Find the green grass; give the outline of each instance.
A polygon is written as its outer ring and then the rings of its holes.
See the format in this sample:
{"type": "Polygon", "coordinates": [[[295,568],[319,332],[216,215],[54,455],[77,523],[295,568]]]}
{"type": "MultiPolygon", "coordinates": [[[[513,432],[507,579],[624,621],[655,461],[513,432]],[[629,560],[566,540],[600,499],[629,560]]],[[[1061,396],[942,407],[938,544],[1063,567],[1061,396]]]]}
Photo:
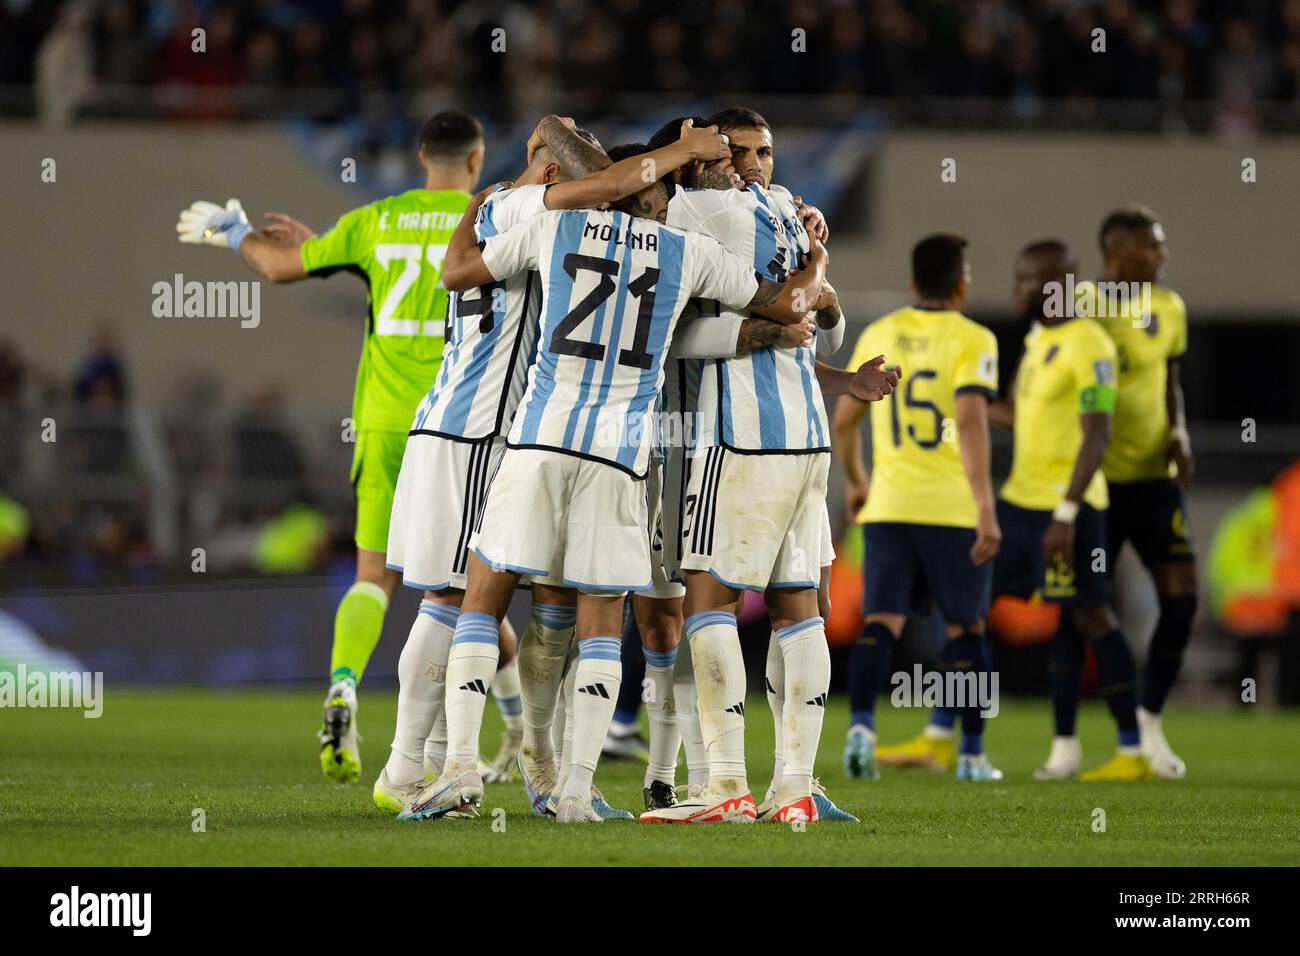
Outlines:
{"type": "MultiPolygon", "coordinates": [[[[848,715],[842,697],[829,709],[818,770],[836,802],[860,815],[862,824],[817,824],[800,833],[784,826],[653,827],[630,822],[568,828],[530,816],[518,783],[488,786],[481,820],[400,823],[372,808],[368,789],[384,760],[393,725],[395,691],[363,691],[364,786],[340,787],[325,783],[316,766],[315,734],[320,695],[314,692],[108,691],[102,719],[59,710],[6,710],[0,714],[0,865],[457,865],[478,864],[691,865],[989,864],[1085,865],[1216,865],[1295,864],[1300,858],[1300,716],[1264,711],[1170,710],[1166,730],[1190,768],[1186,781],[1131,784],[1034,783],[1029,774],[1046,753],[1050,730],[1045,703],[1007,704],[987,735],[991,754],[1008,775],[1000,784],[959,784],[950,776],[886,770],[880,782],[844,781],[837,762],[848,715]],[[206,812],[206,833],[193,833],[190,825],[195,807],[206,812]],[[494,833],[490,811],[505,808],[506,831],[494,833]],[[1093,810],[1106,811],[1106,833],[1092,832],[1093,810]]],[[[754,699],[748,721],[751,783],[760,797],[771,770],[771,723],[764,701],[754,699]]],[[[596,778],[613,804],[639,810],[641,766],[605,760],[596,778]]],[[[1089,766],[1112,752],[1113,736],[1105,711],[1091,704],[1080,721],[1089,766]]],[[[920,729],[921,713],[884,708],[881,717],[882,740],[895,741],[920,729]]],[[[485,739],[494,742],[500,725],[490,704],[485,739]]]]}

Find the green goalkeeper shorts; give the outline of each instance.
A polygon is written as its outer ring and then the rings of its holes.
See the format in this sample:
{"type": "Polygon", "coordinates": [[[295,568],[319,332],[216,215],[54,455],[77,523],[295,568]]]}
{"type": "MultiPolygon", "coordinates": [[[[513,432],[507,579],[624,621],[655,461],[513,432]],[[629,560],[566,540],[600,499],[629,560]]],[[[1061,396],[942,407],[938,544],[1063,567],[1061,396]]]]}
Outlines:
{"type": "Polygon", "coordinates": [[[359,549],[386,553],[391,511],[408,435],[404,432],[362,430],[357,432],[351,476],[356,498],[356,522],[355,543],[359,549]]]}

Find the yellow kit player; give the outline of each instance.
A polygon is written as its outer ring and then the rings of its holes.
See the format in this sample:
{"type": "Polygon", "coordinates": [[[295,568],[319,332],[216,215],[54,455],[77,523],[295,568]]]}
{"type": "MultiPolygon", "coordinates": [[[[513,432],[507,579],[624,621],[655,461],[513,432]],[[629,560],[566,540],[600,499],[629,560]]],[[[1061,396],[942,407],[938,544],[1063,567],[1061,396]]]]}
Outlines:
{"type": "MultiPolygon", "coordinates": [[[[868,476],[860,449],[858,425],[869,406],[847,395],[841,398],[834,413],[833,438],[845,476],[851,509],[864,526],[864,628],[850,655],[851,724],[843,753],[846,775],[876,777],[874,703],[890,669],[893,643],[899,639],[907,617],[934,601],[948,628],[943,659],[951,670],[972,673],[984,684],[990,661],[983,627],[990,601],[991,563],[1001,541],[990,472],[988,404],[998,391],[997,346],[993,333],[960,314],[970,285],[965,238],[941,233],[918,242],[912,253],[912,283],[918,302],[878,319],[864,330],[849,364],[852,369],[881,352],[902,365],[898,386],[888,400],[871,405],[873,472],[868,476]]],[[[956,776],[969,780],[995,780],[1002,777],[983,754],[981,703],[946,700],[963,718],[956,776]]]]}
{"type": "Polygon", "coordinates": [[[386,610],[401,573],[385,567],[390,514],[406,441],[416,410],[435,379],[441,364],[448,295],[441,282],[442,265],[448,242],[469,203],[484,161],[482,124],[466,112],[448,111],[429,118],[420,132],[418,153],[425,175],[425,185],[345,213],[330,231],[318,236],[290,217],[272,213],[275,224],[262,232],[253,231],[237,199],[223,207],[199,201],[183,212],[177,227],[181,241],[230,247],[257,273],[277,283],[348,272],[362,276],[368,285],[369,312],[352,408],[356,439],[351,474],[356,496],[357,577],[341,601],[336,614],[330,680],[321,735],[320,764],[327,778],[342,782],[355,782],[361,773],[356,720],[356,688],[380,635],[386,610]]]}
{"type": "Polygon", "coordinates": [[[1026,338],[1011,399],[993,408],[994,422],[1015,425],[1012,471],[1001,491],[997,514],[1005,537],[994,567],[993,592],[1027,598],[1036,595],[1063,608],[1051,648],[1051,682],[1055,735],[1048,761],[1034,774],[1038,780],[1078,775],[1082,750],[1075,729],[1086,646],[1090,643],[1096,656],[1101,691],[1118,726],[1119,752],[1113,759],[1082,779],[1131,780],[1147,777],[1147,762],[1139,751],[1134,660],[1109,603],[1105,527],[1107,484],[1099,468],[1109,443],[1115,398],[1116,349],[1106,333],[1091,319],[1074,317],[1060,294],[1075,266],[1065,244],[1049,239],[1023,248],[1016,265],[1018,295],[1036,288],[1039,319],[1026,338]]]}
{"type": "Polygon", "coordinates": [[[1118,385],[1112,439],[1102,466],[1111,494],[1106,547],[1111,575],[1123,543],[1129,540],[1152,576],[1159,599],[1160,616],[1149,647],[1138,710],[1143,750],[1156,777],[1181,779],[1186,768],[1164,737],[1160,715],[1169,692],[1177,677],[1198,603],[1195,561],[1183,492],[1193,477],[1193,459],[1183,411],[1180,363],[1187,346],[1186,308],[1178,294],[1158,284],[1167,258],[1164,231],[1154,212],[1144,207],[1131,205],[1108,214],[1100,229],[1100,242],[1105,261],[1101,280],[1078,286],[1075,312],[1095,317],[1115,343],[1118,355],[1118,385]]]}

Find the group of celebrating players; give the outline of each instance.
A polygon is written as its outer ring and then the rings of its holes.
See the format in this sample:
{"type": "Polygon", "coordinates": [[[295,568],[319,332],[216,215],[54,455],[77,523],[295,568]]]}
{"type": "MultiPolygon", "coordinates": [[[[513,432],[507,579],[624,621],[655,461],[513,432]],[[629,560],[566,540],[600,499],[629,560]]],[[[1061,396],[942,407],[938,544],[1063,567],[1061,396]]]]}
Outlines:
{"type": "MultiPolygon", "coordinates": [[[[1042,776],[1076,775],[1082,755],[1074,728],[1086,641],[1095,649],[1104,695],[1119,726],[1120,753],[1092,775],[1103,780],[1182,775],[1158,718],[1189,631],[1196,598],[1179,486],[1170,477],[1169,454],[1185,480],[1191,467],[1176,367],[1186,341],[1182,301],[1160,288],[1149,316],[1100,305],[1088,315],[1046,316],[1046,289],[1075,269],[1063,242],[1029,245],[1017,262],[1017,306],[1035,319],[1010,397],[998,399],[998,346],[992,333],[960,314],[971,282],[963,238],[939,233],[917,243],[911,261],[916,303],[869,324],[845,370],[824,362],[843,341],[845,319],[830,279],[822,213],[773,182],[773,132],[754,110],[670,120],[646,143],[605,148],[569,119],[547,115],[529,138],[524,171],[471,197],[484,162],[482,126],[458,110],[433,116],[419,136],[425,186],[352,210],[321,236],[282,213],[255,231],[238,203],[194,203],[177,224],[181,241],[231,247],[261,276],[280,282],[353,270],[367,279],[371,309],[354,399],[358,572],[336,615],[331,681],[321,733],[321,769],[334,781],[360,779],[356,691],[398,582],[425,592],[399,663],[398,719],[390,756],[373,787],[374,804],[405,819],[476,816],[486,783],[520,774],[534,813],[570,823],[633,817],[606,802],[593,780],[623,678],[620,651],[627,603],[643,643],[649,736],[643,822],[849,821],[812,776],[832,673],[824,626],[833,543],[825,498],[832,445],[838,449],[853,511],[865,526],[865,627],[850,656],[852,721],[844,756],[848,773],[872,776],[879,761],[956,768],[959,779],[999,779],[983,750],[979,704],[940,709],[917,740],[876,753],[873,707],[906,620],[932,598],[948,627],[945,666],[974,676],[990,669],[984,623],[992,593],[1039,594],[1068,606],[1052,648],[1056,736],[1042,776]],[[745,671],[736,618],[744,590],[761,592],[772,624],[765,679],[776,732],[776,767],[763,801],[754,801],[745,770],[745,671]],[[1134,660],[1113,614],[1095,548],[1112,555],[1128,537],[1155,574],[1163,607],[1139,708],[1134,660]],[[990,423],[1015,428],[1013,471],[996,502],[990,472],[990,423]],[[508,728],[498,757],[480,762],[479,736],[489,688],[508,728]],[[505,614],[519,586],[531,586],[531,621],[517,639],[505,614]],[[873,474],[862,463],[858,423],[871,409],[873,474]],[[689,784],[676,787],[678,751],[685,748],[689,784]],[[832,423],[822,394],[842,396],[832,423]]],[[[1101,231],[1108,279],[1154,281],[1164,262],[1163,232],[1151,214],[1137,207],[1111,215],[1101,231]]]]}

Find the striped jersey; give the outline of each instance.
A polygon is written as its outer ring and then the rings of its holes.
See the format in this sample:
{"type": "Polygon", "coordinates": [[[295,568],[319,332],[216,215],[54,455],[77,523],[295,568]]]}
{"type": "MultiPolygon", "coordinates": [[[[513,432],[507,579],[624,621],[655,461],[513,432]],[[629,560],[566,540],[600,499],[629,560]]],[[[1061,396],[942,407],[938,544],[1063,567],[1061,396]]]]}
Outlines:
{"type": "MultiPolygon", "coordinates": [[[[462,294],[452,294],[441,372],[416,411],[411,430],[466,440],[479,440],[504,433],[508,429],[525,387],[527,370],[535,355],[540,289],[536,273],[527,270],[462,294]]],[[[544,200],[545,185],[532,185],[499,189],[482,202],[474,225],[480,242],[546,211],[544,200]]]]}
{"type": "MultiPolygon", "coordinates": [[[[700,382],[699,405],[701,428],[699,447],[722,445],[741,451],[830,451],[828,419],[815,372],[815,341],[806,346],[756,349],[742,356],[706,362],[700,382]]],[[[731,252],[751,263],[756,271],[775,281],[783,281],[810,244],[790,193],[777,185],[767,190],[754,184],[745,190],[681,190],[669,201],[668,224],[710,236],[731,252]]],[[[724,308],[717,303],[701,302],[698,307],[706,314],[721,315],[724,308]]]]}
{"type": "Polygon", "coordinates": [[[483,242],[482,257],[489,272],[497,281],[526,270],[537,270],[542,290],[540,327],[536,361],[529,371],[527,387],[509,435],[510,446],[540,448],[591,458],[643,478],[648,465],[653,417],[663,378],[663,361],[682,309],[691,297],[713,298],[733,309],[746,307],[758,290],[758,278],[749,263],[730,254],[712,239],[619,212],[550,211],[483,242]]]}

